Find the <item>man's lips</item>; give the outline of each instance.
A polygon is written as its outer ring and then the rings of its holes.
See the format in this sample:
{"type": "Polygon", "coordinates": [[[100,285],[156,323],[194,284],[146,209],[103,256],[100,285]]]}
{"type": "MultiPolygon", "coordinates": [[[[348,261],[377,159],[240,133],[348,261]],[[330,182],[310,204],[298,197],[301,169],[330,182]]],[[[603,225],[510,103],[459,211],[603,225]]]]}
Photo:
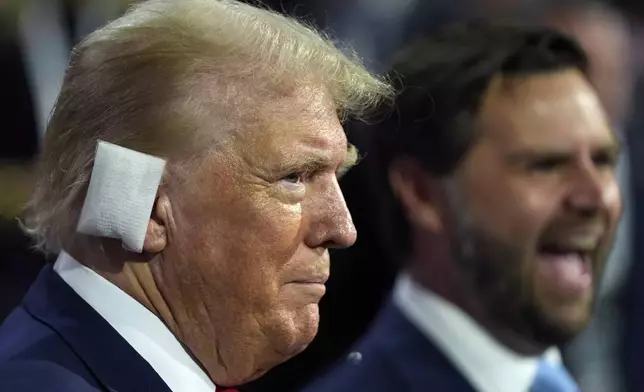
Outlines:
{"type": "Polygon", "coordinates": [[[603,225],[597,225],[572,231],[553,233],[540,241],[538,249],[540,253],[558,254],[575,252],[578,253],[593,253],[598,249],[605,235],[606,231],[603,225]]]}
{"type": "Polygon", "coordinates": [[[321,276],[316,276],[308,278],[304,278],[293,280],[292,283],[301,284],[319,284],[324,285],[327,281],[329,276],[328,275],[325,275],[321,276]]]}
{"type": "Polygon", "coordinates": [[[290,282],[291,287],[296,288],[301,295],[305,298],[315,299],[316,303],[326,292],[326,288],[325,284],[328,279],[328,275],[324,275],[320,276],[316,276],[304,278],[297,279],[290,282]]]}

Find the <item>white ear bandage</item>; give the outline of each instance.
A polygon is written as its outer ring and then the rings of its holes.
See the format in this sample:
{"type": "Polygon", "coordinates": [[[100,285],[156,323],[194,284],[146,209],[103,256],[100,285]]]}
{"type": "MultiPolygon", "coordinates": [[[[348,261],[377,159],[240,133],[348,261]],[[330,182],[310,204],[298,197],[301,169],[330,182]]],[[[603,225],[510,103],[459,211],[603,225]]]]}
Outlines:
{"type": "Polygon", "coordinates": [[[77,231],[84,234],[121,240],[123,247],[133,252],[142,253],[145,236],[155,200],[166,162],[162,159],[102,141],[98,141],[95,159],[87,194],[81,213],[77,231]]]}

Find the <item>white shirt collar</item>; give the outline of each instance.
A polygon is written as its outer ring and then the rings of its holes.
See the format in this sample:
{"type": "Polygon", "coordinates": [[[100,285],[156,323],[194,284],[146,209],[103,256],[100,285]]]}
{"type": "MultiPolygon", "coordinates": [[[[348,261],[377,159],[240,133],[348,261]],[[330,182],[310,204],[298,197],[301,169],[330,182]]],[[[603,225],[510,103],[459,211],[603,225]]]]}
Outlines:
{"type": "Polygon", "coordinates": [[[111,325],[152,367],[173,392],[189,391],[194,392],[215,392],[215,386],[205,373],[188,354],[176,338],[160,319],[141,304],[97,273],[81,264],[65,252],[61,252],[53,268],[67,284],[111,325]]]}
{"type": "MultiPolygon", "coordinates": [[[[469,316],[452,304],[435,294],[425,289],[415,282],[406,274],[400,274],[394,289],[394,302],[408,319],[449,358],[454,365],[478,392],[527,392],[533,383],[541,358],[520,356],[499,343],[469,316]]],[[[546,351],[545,358],[554,363],[561,363],[560,353],[555,347],[546,351]]]]}

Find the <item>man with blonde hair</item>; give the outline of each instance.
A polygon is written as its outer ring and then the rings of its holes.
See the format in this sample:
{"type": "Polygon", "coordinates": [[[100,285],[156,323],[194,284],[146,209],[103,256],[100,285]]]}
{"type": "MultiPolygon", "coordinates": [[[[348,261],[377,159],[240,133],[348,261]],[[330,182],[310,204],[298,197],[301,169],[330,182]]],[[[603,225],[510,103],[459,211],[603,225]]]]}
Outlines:
{"type": "Polygon", "coordinates": [[[346,116],[361,117],[391,94],[390,88],[316,32],[298,22],[263,9],[228,0],[150,0],[135,7],[119,19],[89,36],[74,50],[58,101],[50,119],[37,175],[37,183],[23,222],[41,250],[59,255],[55,264],[44,269],[23,301],[0,328],[0,377],[3,391],[214,391],[215,385],[234,386],[250,380],[303,350],[318,331],[318,306],[329,271],[329,248],[350,246],[357,236],[336,179],[356,161],[356,150],[347,144],[340,120],[346,116]]]}

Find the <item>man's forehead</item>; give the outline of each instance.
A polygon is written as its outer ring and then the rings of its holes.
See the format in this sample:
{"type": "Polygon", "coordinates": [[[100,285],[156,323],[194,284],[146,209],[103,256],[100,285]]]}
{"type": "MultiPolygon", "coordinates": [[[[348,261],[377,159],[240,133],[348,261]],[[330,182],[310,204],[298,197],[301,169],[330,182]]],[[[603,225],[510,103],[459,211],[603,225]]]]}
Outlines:
{"type": "Polygon", "coordinates": [[[295,148],[305,151],[316,152],[320,154],[331,153],[339,149],[342,150],[346,148],[347,140],[344,130],[336,115],[315,118],[311,118],[304,115],[299,118],[286,118],[282,119],[276,118],[275,121],[268,124],[260,130],[256,136],[251,139],[257,139],[259,148],[273,149],[285,147],[295,148]]]}
{"type": "Polygon", "coordinates": [[[299,162],[310,161],[312,165],[325,166],[336,164],[345,159],[347,148],[347,139],[343,128],[335,111],[331,107],[324,110],[314,104],[310,105],[305,105],[294,103],[288,111],[288,106],[266,112],[257,116],[257,120],[246,129],[241,132],[238,139],[238,145],[247,159],[258,166],[295,165],[299,162]]]}
{"type": "Polygon", "coordinates": [[[528,144],[549,140],[551,142],[564,142],[564,139],[611,139],[612,135],[605,113],[595,92],[581,74],[575,71],[559,72],[532,76],[512,81],[508,84],[502,85],[503,81],[493,84],[482,108],[479,124],[484,135],[502,141],[524,142],[528,144]]]}
{"type": "Polygon", "coordinates": [[[311,86],[304,86],[273,93],[266,93],[263,98],[255,101],[255,107],[250,110],[246,117],[251,128],[257,128],[260,132],[273,133],[309,133],[315,136],[315,130],[319,129],[320,123],[339,125],[339,119],[335,104],[332,98],[324,89],[311,86]]]}
{"type": "MultiPolygon", "coordinates": [[[[340,161],[348,161],[357,159],[357,150],[353,146],[349,144],[342,128],[335,132],[324,135],[306,136],[294,139],[291,144],[294,158],[298,156],[302,159],[318,162],[320,165],[324,164],[331,165],[340,161]]],[[[354,163],[346,162],[350,165],[354,163]]]]}
{"type": "Polygon", "coordinates": [[[594,90],[587,79],[580,70],[571,67],[559,70],[518,76],[498,75],[493,78],[485,94],[482,106],[482,110],[500,105],[511,106],[516,110],[524,110],[531,109],[536,102],[542,104],[557,101],[557,105],[564,101],[576,101],[582,96],[593,95],[592,101],[597,101],[594,90]]]}
{"type": "Polygon", "coordinates": [[[313,84],[304,84],[300,83],[294,85],[261,93],[264,99],[260,103],[262,116],[268,118],[279,117],[286,121],[296,121],[304,115],[308,117],[326,116],[327,114],[336,112],[336,106],[332,96],[328,92],[328,90],[324,87],[313,84]]]}

